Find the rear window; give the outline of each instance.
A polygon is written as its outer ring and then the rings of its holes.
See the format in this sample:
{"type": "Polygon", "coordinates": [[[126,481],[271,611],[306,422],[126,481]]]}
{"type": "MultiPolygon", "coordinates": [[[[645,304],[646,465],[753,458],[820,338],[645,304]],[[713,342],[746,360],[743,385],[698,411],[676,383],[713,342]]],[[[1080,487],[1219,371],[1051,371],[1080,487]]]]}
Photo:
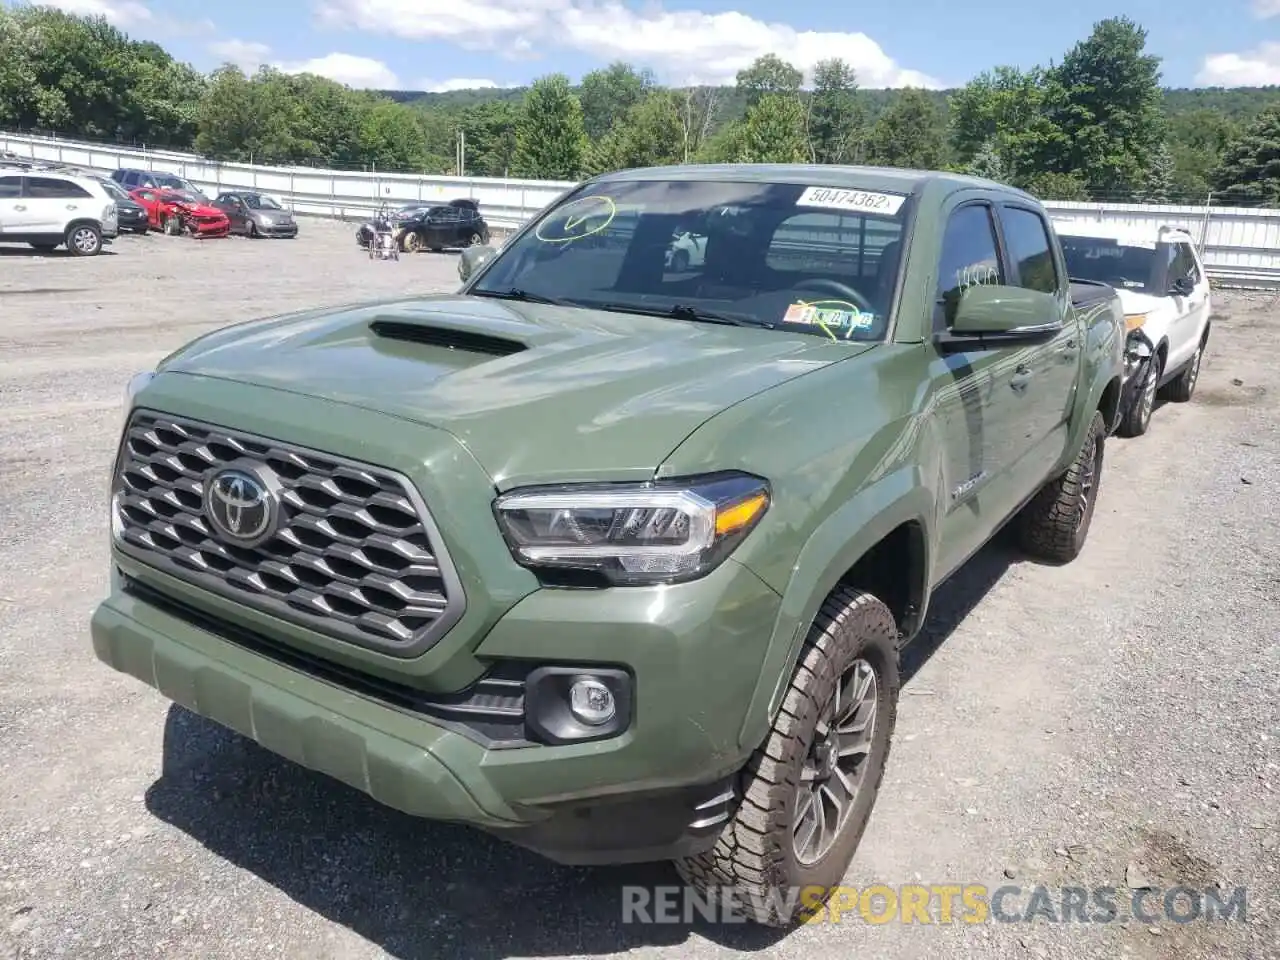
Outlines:
{"type": "Polygon", "coordinates": [[[1149,245],[1123,244],[1112,238],[1069,235],[1059,235],[1070,279],[1102,282],[1118,288],[1144,293],[1158,293],[1160,264],[1157,258],[1155,242],[1149,245]]]}

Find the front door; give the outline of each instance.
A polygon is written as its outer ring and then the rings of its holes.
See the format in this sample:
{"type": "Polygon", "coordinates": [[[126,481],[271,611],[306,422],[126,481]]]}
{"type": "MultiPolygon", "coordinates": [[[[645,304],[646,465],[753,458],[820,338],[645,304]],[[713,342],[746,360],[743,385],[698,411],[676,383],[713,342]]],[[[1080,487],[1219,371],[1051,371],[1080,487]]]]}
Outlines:
{"type": "Polygon", "coordinates": [[[1196,258],[1188,241],[1180,240],[1170,244],[1169,264],[1167,281],[1176,310],[1176,315],[1171,324],[1169,333],[1170,344],[1166,370],[1172,371],[1190,359],[1195,352],[1208,307],[1208,284],[1198,267],[1196,258]],[[1193,288],[1190,293],[1182,294],[1173,291],[1173,284],[1181,278],[1192,280],[1193,288]]]}
{"type": "MultiPolygon", "coordinates": [[[[1027,393],[1019,371],[1029,360],[1032,352],[1021,346],[966,346],[959,348],[928,344],[934,432],[942,454],[942,487],[939,491],[939,574],[948,575],[990,538],[1017,494],[1011,476],[1029,440],[1027,393]]],[[[963,201],[949,212],[940,252],[934,314],[934,332],[943,333],[951,326],[960,296],[972,285],[1007,285],[1010,274],[998,240],[993,207],[986,199],[963,201]]]]}

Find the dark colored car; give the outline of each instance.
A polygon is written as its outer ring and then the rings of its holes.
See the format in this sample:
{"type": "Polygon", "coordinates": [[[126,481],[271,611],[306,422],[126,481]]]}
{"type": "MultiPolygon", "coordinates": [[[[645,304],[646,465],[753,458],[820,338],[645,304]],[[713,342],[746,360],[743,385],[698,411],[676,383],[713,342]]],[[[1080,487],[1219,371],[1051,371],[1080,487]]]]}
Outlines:
{"type": "MultiPolygon", "coordinates": [[[[391,212],[391,220],[394,225],[412,218],[419,213],[432,208],[436,204],[421,202],[404,205],[391,212]]],[[[376,231],[374,219],[372,218],[360,224],[357,230],[356,237],[358,245],[362,248],[367,248],[376,231]]]]}
{"type": "Polygon", "coordinates": [[[273,197],[252,191],[234,191],[220,194],[211,204],[222,210],[230,221],[232,233],[243,234],[251,238],[266,237],[297,238],[298,226],[292,213],[281,206],[273,197]]]}
{"type": "Polygon", "coordinates": [[[115,181],[107,177],[96,176],[93,178],[101,184],[117,205],[119,231],[146,234],[149,229],[149,215],[147,209],[139,203],[115,181]]]}
{"type": "Polygon", "coordinates": [[[203,201],[208,202],[208,198],[204,191],[189,180],[180,176],[160,171],[152,171],[134,168],[121,168],[111,172],[111,178],[129,192],[139,188],[168,189],[180,191],[192,194],[203,201]]]}
{"type": "Polygon", "coordinates": [[[490,232],[474,200],[459,200],[421,210],[399,223],[399,242],[402,249],[410,253],[426,249],[438,251],[448,248],[467,247],[489,244],[490,232]]]}

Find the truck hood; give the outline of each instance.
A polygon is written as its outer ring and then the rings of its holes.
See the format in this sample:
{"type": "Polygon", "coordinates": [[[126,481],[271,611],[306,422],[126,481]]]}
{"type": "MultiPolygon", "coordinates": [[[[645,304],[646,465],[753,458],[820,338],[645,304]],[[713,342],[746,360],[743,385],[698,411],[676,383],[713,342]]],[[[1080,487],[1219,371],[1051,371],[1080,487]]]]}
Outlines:
{"type": "Polygon", "coordinates": [[[839,343],[808,335],[456,295],[442,295],[302,313],[223,328],[188,345],[162,362],[161,371],[225,379],[354,405],[446,430],[467,447],[500,489],[532,481],[648,478],[668,454],[703,422],[731,405],[798,376],[869,349],[869,344],[839,343]]]}

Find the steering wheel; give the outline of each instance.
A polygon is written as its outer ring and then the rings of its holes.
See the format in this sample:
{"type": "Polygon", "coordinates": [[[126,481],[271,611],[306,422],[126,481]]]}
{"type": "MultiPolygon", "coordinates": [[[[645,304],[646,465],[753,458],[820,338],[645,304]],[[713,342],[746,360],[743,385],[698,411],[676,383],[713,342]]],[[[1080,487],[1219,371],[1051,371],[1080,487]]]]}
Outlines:
{"type": "Polygon", "coordinates": [[[834,280],[823,278],[813,278],[802,281],[795,285],[795,289],[804,290],[812,289],[816,292],[823,292],[834,293],[836,298],[854,304],[861,310],[868,313],[875,313],[874,309],[871,303],[864,295],[843,283],[834,280]]]}

